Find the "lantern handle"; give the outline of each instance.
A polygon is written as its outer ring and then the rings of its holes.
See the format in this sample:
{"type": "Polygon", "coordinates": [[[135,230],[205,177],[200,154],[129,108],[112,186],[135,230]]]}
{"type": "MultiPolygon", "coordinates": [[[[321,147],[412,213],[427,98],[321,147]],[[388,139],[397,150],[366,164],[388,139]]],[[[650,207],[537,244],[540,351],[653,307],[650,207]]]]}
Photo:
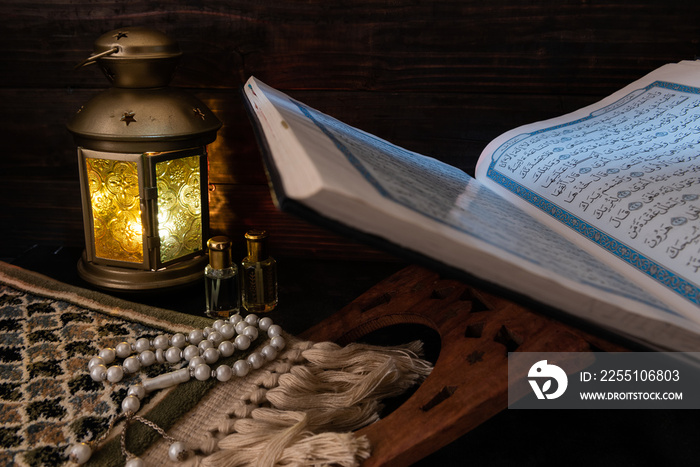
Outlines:
{"type": "Polygon", "coordinates": [[[76,69],[93,64],[95,63],[97,59],[119,52],[119,47],[115,46],[110,49],[100,53],[91,56],[86,59],[77,65],[73,68],[76,69]]]}

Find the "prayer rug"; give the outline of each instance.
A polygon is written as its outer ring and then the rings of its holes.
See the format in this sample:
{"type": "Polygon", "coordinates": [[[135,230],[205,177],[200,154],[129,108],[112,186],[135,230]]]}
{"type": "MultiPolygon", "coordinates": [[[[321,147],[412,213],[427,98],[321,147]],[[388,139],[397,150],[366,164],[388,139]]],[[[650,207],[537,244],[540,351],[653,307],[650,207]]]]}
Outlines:
{"type": "MultiPolygon", "coordinates": [[[[63,464],[68,461],[66,449],[74,443],[93,439],[106,430],[111,419],[121,410],[120,405],[133,378],[126,378],[119,384],[92,381],[87,369],[87,363],[101,348],[140,337],[154,337],[162,333],[184,332],[206,326],[210,320],[171,311],[138,305],[95,292],[67,285],[38,274],[0,262],[0,465],[34,466],[63,464]]],[[[150,394],[140,413],[152,412],[160,425],[167,429],[177,417],[194,406],[209,386],[205,384],[179,387],[150,394]],[[167,410],[151,411],[166,398],[170,400],[167,410]]],[[[155,364],[140,374],[140,378],[170,370],[169,366],[155,364]]]]}
{"type": "MultiPolygon", "coordinates": [[[[152,365],[115,383],[93,381],[87,369],[88,361],[102,349],[141,337],[154,338],[161,334],[183,333],[212,324],[210,319],[144,306],[73,286],[0,262],[0,464],[24,466],[59,465],[68,462],[67,449],[76,443],[92,441],[109,431],[109,435],[92,454],[89,465],[114,466],[125,463],[118,436],[124,432],[124,445],[133,455],[142,456],[151,465],[168,465],[168,442],[149,426],[135,422],[123,432],[123,423],[110,430],[110,423],[119,412],[128,388],[137,381],[180,368],[169,365],[152,365]]],[[[309,343],[284,334],[287,345],[277,358],[244,377],[219,384],[214,377],[204,381],[193,381],[147,395],[138,414],[185,443],[192,453],[185,464],[220,466],[329,465],[356,466],[370,455],[369,440],[352,432],[379,419],[381,400],[397,396],[426,378],[433,367],[420,357],[422,346],[418,341],[390,348],[355,343],[344,347],[329,342],[309,343]]],[[[246,351],[237,352],[234,358],[242,358],[263,345],[258,341],[246,351]]]]}

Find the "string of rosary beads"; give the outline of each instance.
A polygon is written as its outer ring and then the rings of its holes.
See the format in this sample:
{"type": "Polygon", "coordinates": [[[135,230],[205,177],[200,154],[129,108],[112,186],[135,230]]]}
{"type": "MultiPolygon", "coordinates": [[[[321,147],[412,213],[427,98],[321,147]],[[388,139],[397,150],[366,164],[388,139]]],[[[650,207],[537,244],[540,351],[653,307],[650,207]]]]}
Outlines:
{"type": "Polygon", "coordinates": [[[138,373],[141,368],[157,363],[179,364],[183,359],[189,363],[186,367],[148,379],[130,386],[121,405],[122,413],[113,419],[106,432],[98,439],[73,445],[68,452],[69,459],[74,463],[83,464],[89,460],[95,447],[106,438],[113,427],[121,418],[126,418],[126,424],[121,435],[121,450],[127,461],[125,467],[143,467],[144,461],[125,449],[125,430],[131,421],[136,420],[149,426],[171,443],[168,454],[172,461],[181,461],[188,455],[185,444],[169,436],[157,425],[136,415],[146,394],[155,390],[169,387],[189,381],[193,377],[201,382],[213,377],[222,382],[230,380],[233,376],[244,377],[252,370],[258,369],[266,362],[274,360],[286,344],[282,334],[282,328],[267,317],[259,318],[254,313],[242,318],[238,313],[226,319],[214,321],[211,327],[193,330],[187,335],[177,333],[171,336],[160,335],[152,339],[141,337],[133,343],[121,342],[113,348],[104,348],[88,362],[88,370],[92,379],[98,382],[108,381],[114,383],[121,381],[125,374],[138,373]],[[213,370],[211,366],[220,359],[232,356],[236,350],[246,351],[258,337],[259,330],[267,333],[271,341],[259,351],[251,352],[246,359],[239,359],[231,365],[220,365],[213,370]],[[123,359],[122,363],[109,366],[118,358],[123,359]]]}

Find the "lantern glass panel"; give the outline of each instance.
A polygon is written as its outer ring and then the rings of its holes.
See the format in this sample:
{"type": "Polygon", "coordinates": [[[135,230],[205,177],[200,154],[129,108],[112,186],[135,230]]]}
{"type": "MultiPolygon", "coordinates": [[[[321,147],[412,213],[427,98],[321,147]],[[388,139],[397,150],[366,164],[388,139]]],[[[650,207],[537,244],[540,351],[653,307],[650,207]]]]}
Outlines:
{"type": "Polygon", "coordinates": [[[86,157],[86,167],[93,220],[95,255],[103,259],[140,263],[144,261],[142,216],[139,193],[138,167],[135,162],[86,157]]]}
{"type": "Polygon", "coordinates": [[[155,163],[158,215],[158,234],[160,238],[160,262],[165,263],[196,252],[202,249],[203,242],[202,219],[202,198],[200,160],[202,156],[196,155],[161,161],[155,163]]]}

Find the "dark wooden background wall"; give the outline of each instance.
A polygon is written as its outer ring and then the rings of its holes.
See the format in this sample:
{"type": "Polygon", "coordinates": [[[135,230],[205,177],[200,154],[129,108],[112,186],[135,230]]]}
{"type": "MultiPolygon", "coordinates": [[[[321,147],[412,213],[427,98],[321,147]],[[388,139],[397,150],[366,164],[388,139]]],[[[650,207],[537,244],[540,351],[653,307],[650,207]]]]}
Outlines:
{"type": "Polygon", "coordinates": [[[173,85],[189,90],[210,106],[224,124],[210,152],[211,226],[214,232],[239,236],[250,226],[266,227],[272,232],[273,248],[280,255],[314,255],[318,257],[382,257],[378,253],[274,210],[256,144],[238,90],[250,74],[333,116],[413,150],[434,156],[471,171],[481,150],[490,139],[516,125],[554,116],[593,102],[664,63],[694,58],[700,51],[700,2],[681,1],[509,0],[163,0],[42,1],[4,0],[0,5],[0,142],[4,147],[0,161],[0,257],[7,257],[36,243],[83,245],[76,155],[73,141],[65,129],[66,120],[89,98],[109,85],[96,67],[74,71],[73,66],[91,54],[93,41],[108,30],[131,25],[151,26],[176,38],[185,53],[173,85]]]}

